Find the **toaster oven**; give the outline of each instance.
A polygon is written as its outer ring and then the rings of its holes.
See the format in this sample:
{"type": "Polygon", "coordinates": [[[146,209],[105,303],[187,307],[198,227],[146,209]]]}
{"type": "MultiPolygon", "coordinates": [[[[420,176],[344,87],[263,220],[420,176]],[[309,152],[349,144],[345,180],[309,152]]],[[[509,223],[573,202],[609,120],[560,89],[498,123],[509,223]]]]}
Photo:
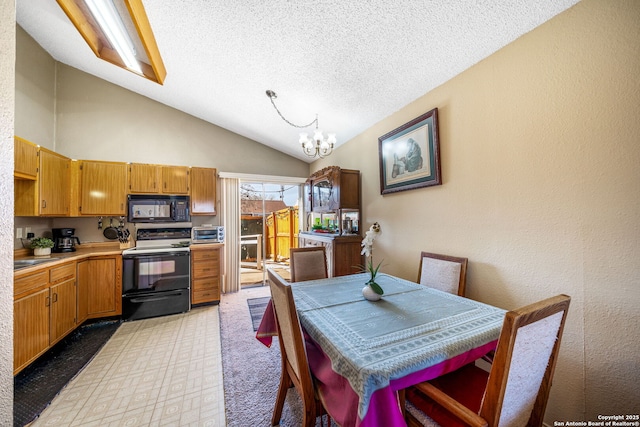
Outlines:
{"type": "Polygon", "coordinates": [[[224,243],[224,226],[197,226],[192,228],[191,239],[191,244],[208,243],[224,243]]]}

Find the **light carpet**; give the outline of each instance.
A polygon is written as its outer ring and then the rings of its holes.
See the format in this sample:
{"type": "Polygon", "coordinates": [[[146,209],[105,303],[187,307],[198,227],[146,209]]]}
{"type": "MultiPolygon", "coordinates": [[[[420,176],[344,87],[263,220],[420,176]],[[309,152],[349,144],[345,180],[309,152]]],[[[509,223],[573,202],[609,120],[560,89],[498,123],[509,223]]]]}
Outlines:
{"type": "MultiPolygon", "coordinates": [[[[228,427],[270,426],[281,372],[281,362],[278,342],[276,338],[269,349],[255,338],[251,318],[247,309],[247,299],[270,296],[268,286],[247,289],[237,292],[222,295],[219,307],[226,416],[228,427]]],[[[290,388],[284,407],[280,427],[299,427],[302,420],[302,405],[297,390],[290,388]]],[[[316,426],[320,426],[319,418],[316,426]]]]}

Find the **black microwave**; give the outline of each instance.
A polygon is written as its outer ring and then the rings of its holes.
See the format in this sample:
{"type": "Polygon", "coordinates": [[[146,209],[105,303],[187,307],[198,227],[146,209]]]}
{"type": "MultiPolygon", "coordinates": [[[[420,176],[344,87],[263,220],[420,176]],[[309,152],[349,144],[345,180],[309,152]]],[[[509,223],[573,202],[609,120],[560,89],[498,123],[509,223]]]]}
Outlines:
{"type": "Polygon", "coordinates": [[[128,195],[128,222],[135,223],[156,223],[179,222],[191,222],[189,206],[189,196],[153,195],[128,195]]]}

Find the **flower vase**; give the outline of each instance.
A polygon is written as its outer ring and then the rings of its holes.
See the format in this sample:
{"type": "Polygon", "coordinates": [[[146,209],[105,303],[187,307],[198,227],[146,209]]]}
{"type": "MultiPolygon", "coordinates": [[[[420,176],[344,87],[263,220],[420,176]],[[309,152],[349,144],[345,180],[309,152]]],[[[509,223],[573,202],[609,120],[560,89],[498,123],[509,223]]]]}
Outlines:
{"type": "Polygon", "coordinates": [[[364,298],[370,301],[377,301],[381,299],[381,295],[380,295],[373,290],[370,285],[366,284],[362,290],[362,295],[363,293],[364,298]]]}

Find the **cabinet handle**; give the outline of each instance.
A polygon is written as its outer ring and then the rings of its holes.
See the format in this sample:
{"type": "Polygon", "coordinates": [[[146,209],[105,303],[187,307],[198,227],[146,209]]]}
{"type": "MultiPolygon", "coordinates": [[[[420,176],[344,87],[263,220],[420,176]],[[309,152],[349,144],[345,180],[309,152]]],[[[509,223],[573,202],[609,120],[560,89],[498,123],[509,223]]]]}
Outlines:
{"type": "Polygon", "coordinates": [[[51,302],[51,300],[49,296],[48,295],[45,299],[45,306],[48,307],[50,306],[51,302]]]}
{"type": "Polygon", "coordinates": [[[55,294],[54,292],[52,301],[53,303],[57,302],[58,298],[58,294],[56,292],[55,294]]]}
{"type": "Polygon", "coordinates": [[[46,208],[46,200],[43,199],[42,202],[42,208],[46,208]]]}

